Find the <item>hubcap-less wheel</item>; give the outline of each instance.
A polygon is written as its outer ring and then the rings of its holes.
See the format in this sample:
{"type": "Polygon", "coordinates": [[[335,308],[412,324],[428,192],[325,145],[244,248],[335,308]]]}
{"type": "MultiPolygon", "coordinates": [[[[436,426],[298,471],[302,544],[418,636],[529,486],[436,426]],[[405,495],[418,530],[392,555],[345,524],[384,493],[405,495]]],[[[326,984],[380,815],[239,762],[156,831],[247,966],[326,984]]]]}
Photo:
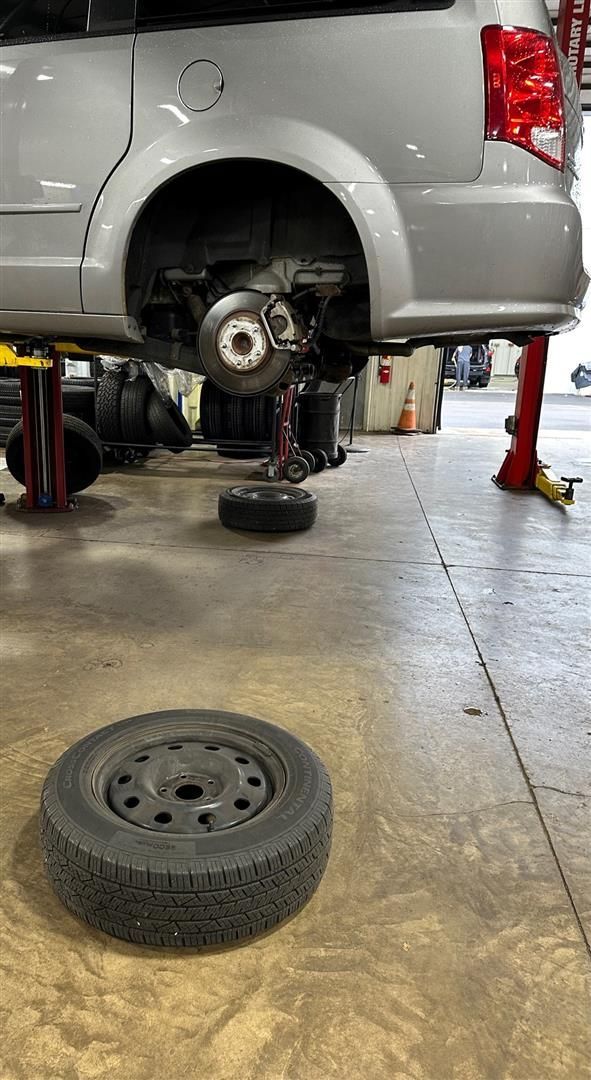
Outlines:
{"type": "MultiPolygon", "coordinates": [[[[160,832],[183,833],[205,833],[242,824],[261,811],[274,795],[273,781],[253,749],[242,749],[218,743],[183,740],[142,748],[117,764],[108,783],[107,802],[118,815],[134,825],[160,832]]],[[[275,774],[276,778],[282,773],[276,762],[275,774]]]]}
{"type": "Polygon", "coordinates": [[[135,943],[178,947],[223,944],[251,938],[296,913],[315,892],[326,866],[330,847],[332,808],[330,782],[325,769],[311,750],[289,732],[254,718],[219,712],[181,710],[134,717],[89,734],[63,754],[44,782],[41,806],[41,841],[46,870],[57,894],[69,910],[98,929],[135,943]]]}
{"type": "Polygon", "coordinates": [[[251,486],[233,487],[221,493],[219,497],[218,509],[220,520],[225,527],[258,532],[286,532],[304,530],[314,524],[317,514],[317,499],[313,493],[305,489],[291,488],[284,486],[273,487],[257,485],[251,486]]]}

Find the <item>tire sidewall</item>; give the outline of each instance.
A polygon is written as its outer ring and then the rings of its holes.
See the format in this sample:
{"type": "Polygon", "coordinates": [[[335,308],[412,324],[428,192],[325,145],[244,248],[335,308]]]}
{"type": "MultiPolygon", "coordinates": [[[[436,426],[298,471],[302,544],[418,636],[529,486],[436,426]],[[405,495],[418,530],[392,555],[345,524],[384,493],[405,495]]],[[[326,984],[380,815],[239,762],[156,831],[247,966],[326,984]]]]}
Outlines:
{"type": "Polygon", "coordinates": [[[66,751],[51,770],[44,786],[43,799],[46,808],[52,806],[50,817],[55,818],[55,799],[61,812],[77,831],[87,834],[93,843],[125,853],[136,860],[168,860],[199,861],[226,855],[238,855],[286,838],[307,819],[319,799],[325,769],[310,749],[287,731],[254,718],[214,711],[180,711],[146,714],[113,724],[88,735],[66,751]],[[192,722],[196,719],[205,726],[199,732],[199,738],[239,740],[241,727],[256,744],[256,752],[262,762],[269,757],[268,748],[280,759],[286,777],[282,792],[268,807],[240,826],[207,834],[190,835],[154,832],[135,826],[121,818],[97,797],[93,788],[93,780],[102,763],[110,756],[114,772],[118,758],[127,756],[132,748],[139,750],[169,739],[190,738],[192,722]]]}
{"type": "Polygon", "coordinates": [[[174,452],[179,452],[192,444],[192,433],[187,421],[174,402],[167,406],[156,389],[152,389],[147,401],[147,425],[153,437],[157,442],[174,447],[174,452]]]}

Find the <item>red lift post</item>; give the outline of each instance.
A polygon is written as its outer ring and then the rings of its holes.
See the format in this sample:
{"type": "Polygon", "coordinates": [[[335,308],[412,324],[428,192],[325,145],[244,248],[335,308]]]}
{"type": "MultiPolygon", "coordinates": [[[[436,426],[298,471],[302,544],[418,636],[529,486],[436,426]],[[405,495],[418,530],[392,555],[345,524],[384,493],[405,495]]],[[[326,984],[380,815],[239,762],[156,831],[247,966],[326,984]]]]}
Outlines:
{"type": "MultiPolygon", "coordinates": [[[[499,487],[514,489],[532,489],[536,487],[536,481],[543,468],[538,458],[537,445],[549,342],[549,338],[537,338],[524,352],[521,357],[515,411],[509,430],[512,435],[511,446],[494,480],[499,487]]],[[[590,18],[591,0],[561,0],[558,21],[558,38],[560,47],[572,64],[579,88],[582,84],[586,41],[590,18]]],[[[555,490],[563,487],[556,477],[543,477],[548,480],[549,487],[545,484],[538,485],[549,494],[553,484],[555,490]]],[[[579,482],[578,478],[568,478],[566,494],[571,496],[559,499],[567,504],[572,503],[572,482],[579,482]]]]}
{"type": "Polygon", "coordinates": [[[68,497],[66,481],[63,412],[60,355],[55,349],[32,349],[33,359],[36,355],[51,360],[51,367],[19,366],[23,421],[23,446],[25,485],[26,489],[18,504],[21,510],[41,512],[65,512],[75,508],[75,502],[68,497]]]}

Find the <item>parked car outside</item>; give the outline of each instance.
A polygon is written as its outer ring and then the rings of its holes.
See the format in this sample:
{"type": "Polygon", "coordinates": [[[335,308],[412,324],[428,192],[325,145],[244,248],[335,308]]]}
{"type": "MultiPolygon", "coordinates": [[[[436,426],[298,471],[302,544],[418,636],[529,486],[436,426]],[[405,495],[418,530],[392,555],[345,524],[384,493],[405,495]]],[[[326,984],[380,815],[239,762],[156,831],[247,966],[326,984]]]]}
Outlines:
{"type": "MultiPolygon", "coordinates": [[[[489,385],[492,372],[493,353],[487,344],[474,345],[470,362],[469,386],[484,388],[489,385]]],[[[455,349],[451,348],[446,353],[444,372],[444,380],[456,380],[456,367],[453,357],[455,349]]]]}
{"type": "Polygon", "coordinates": [[[325,368],[361,367],[370,354],[406,352],[419,344],[481,341],[494,335],[524,344],[532,335],[559,332],[576,324],[589,280],[582,267],[580,214],[576,196],[583,119],[571,66],[560,56],[544,0],[224,0],[67,0],[0,0],[2,110],[0,190],[0,337],[5,341],[70,340],[93,352],[147,358],[204,374],[224,390],[251,395],[321,374],[325,368]]]}

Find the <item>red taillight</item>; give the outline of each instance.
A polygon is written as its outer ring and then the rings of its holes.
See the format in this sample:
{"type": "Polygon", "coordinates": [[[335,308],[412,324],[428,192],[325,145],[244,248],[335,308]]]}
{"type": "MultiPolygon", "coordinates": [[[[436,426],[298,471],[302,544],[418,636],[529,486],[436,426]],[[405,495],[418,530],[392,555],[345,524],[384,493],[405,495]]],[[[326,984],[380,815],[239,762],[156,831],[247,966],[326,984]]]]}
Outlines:
{"type": "Polygon", "coordinates": [[[552,38],[538,31],[525,28],[489,26],[482,31],[487,93],[486,139],[505,141],[522,147],[553,166],[564,170],[566,143],[562,76],[556,46],[552,38]]]}

